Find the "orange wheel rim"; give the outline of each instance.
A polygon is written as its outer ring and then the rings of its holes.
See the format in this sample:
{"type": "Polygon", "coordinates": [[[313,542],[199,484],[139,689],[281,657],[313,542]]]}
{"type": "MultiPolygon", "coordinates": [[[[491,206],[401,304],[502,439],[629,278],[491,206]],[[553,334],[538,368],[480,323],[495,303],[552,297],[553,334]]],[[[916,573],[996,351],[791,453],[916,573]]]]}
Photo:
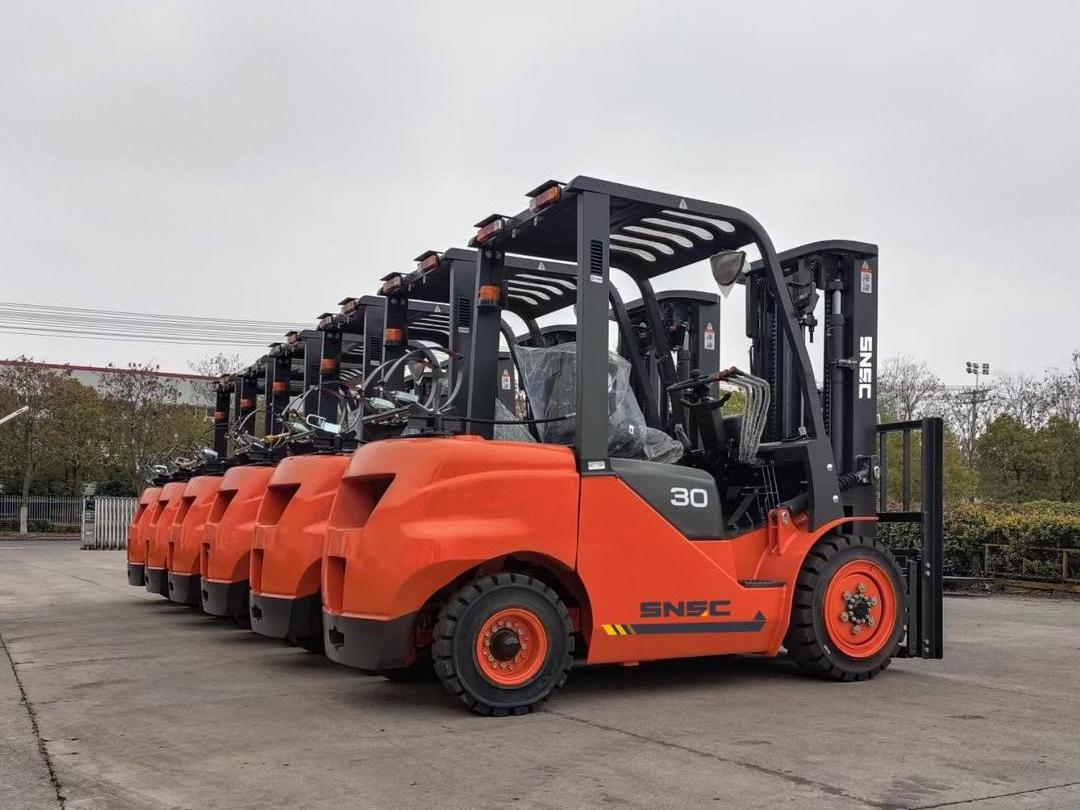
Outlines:
{"type": "Polygon", "coordinates": [[[869,560],[855,560],[844,565],[835,572],[828,587],[823,607],[823,617],[831,640],[835,647],[850,658],[859,659],[869,658],[881,651],[892,638],[897,619],[898,598],[892,579],[883,567],[869,560]]]}
{"type": "Polygon", "coordinates": [[[529,609],[516,607],[503,609],[488,617],[478,632],[475,643],[476,662],[481,673],[488,681],[499,687],[510,688],[521,686],[534,678],[543,666],[547,656],[548,644],[547,633],[540,617],[529,609]]]}

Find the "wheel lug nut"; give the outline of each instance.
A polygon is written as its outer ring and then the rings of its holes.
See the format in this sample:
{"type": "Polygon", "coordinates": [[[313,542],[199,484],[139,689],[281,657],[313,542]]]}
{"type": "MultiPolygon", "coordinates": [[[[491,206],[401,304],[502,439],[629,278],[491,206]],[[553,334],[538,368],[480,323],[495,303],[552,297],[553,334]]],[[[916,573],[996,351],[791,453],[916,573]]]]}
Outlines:
{"type": "Polygon", "coordinates": [[[878,602],[878,601],[877,597],[871,597],[870,599],[870,603],[871,607],[877,606],[878,602]]]}
{"type": "Polygon", "coordinates": [[[865,593],[866,589],[866,585],[864,583],[860,583],[857,585],[857,589],[860,594],[865,593]]]}
{"type": "Polygon", "coordinates": [[[852,593],[849,591],[845,591],[843,595],[844,600],[850,601],[852,598],[852,593]]]}
{"type": "Polygon", "coordinates": [[[852,628],[852,633],[856,635],[860,634],[862,630],[862,628],[860,624],[855,624],[852,628]]]}
{"type": "Polygon", "coordinates": [[[868,617],[867,622],[868,626],[874,626],[874,619],[872,616],[868,617]]]}
{"type": "Polygon", "coordinates": [[[849,616],[848,612],[845,611],[840,614],[840,621],[845,622],[849,621],[849,616]]]}

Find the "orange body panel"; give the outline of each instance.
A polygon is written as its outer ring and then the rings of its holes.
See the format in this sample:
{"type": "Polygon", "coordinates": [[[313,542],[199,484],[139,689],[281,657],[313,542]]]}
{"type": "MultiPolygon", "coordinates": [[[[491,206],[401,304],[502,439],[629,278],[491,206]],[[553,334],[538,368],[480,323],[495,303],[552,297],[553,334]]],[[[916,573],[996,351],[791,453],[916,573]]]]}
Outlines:
{"type": "Polygon", "coordinates": [[[206,523],[222,480],[222,476],[195,476],[187,482],[181,501],[181,507],[171,533],[166,566],[170,572],[185,575],[200,575],[200,559],[206,523]]]}
{"type": "Polygon", "coordinates": [[[775,523],[733,538],[691,541],[614,474],[581,478],[571,451],[564,447],[455,437],[387,440],[360,447],[352,457],[329,520],[323,569],[323,609],[328,615],[389,621],[419,611],[435,594],[471,569],[497,570],[500,558],[512,556],[575,572],[587,597],[574,621],[588,643],[587,663],[623,662],[730,653],[776,654],[786,633],[796,577],[807,552],[820,536],[849,518],[808,531],[805,515],[782,521],[786,512],[774,511],[775,523]]]}
{"type": "Polygon", "coordinates": [[[147,568],[164,570],[167,566],[169,542],[174,522],[180,511],[185,482],[169,482],[162,487],[158,497],[158,507],[147,530],[147,547],[146,562],[147,568]]]}
{"type": "Polygon", "coordinates": [[[265,466],[239,466],[227,470],[221,481],[205,527],[200,567],[201,579],[208,581],[227,584],[246,581],[249,575],[251,550],[255,531],[255,521],[274,468],[265,466]]]}
{"type": "Polygon", "coordinates": [[[766,527],[727,539],[689,540],[616,476],[582,478],[578,570],[589,596],[593,620],[589,640],[588,663],[599,663],[738,653],[777,654],[787,629],[794,584],[804,556],[818,538],[843,520],[807,532],[805,515],[797,518],[776,534],[766,527]],[[672,615],[648,617],[644,603],[673,605],[672,615]],[[746,587],[745,581],[772,581],[780,584],[770,587],[746,587]],[[674,615],[681,607],[684,616],[674,615]]]}
{"type": "Polygon", "coordinates": [[[480,563],[510,554],[540,554],[570,570],[575,566],[578,478],[573,453],[566,447],[487,441],[471,436],[447,438],[394,439],[364,445],[354,452],[331,515],[327,537],[323,587],[323,610],[334,615],[387,619],[417,611],[438,590],[480,563]],[[379,494],[378,509],[371,510],[379,494]]]}
{"type": "Polygon", "coordinates": [[[249,578],[252,593],[270,597],[294,599],[316,594],[320,587],[322,559],[328,518],[349,459],[347,455],[308,455],[285,458],[274,470],[260,508],[254,531],[249,578]]]}
{"type": "Polygon", "coordinates": [[[126,554],[128,563],[145,565],[147,556],[147,530],[155,514],[155,509],[161,489],[157,487],[149,487],[141,494],[129,528],[127,548],[126,554]]]}

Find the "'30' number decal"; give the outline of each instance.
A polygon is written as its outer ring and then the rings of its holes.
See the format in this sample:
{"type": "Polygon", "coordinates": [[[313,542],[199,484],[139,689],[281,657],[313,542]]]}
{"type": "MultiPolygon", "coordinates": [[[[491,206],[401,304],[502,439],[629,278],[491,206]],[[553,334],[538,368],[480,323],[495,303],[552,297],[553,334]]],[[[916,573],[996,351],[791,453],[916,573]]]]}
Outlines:
{"type": "Polygon", "coordinates": [[[698,488],[672,487],[670,503],[674,506],[679,507],[685,507],[704,508],[708,506],[708,493],[706,489],[698,488]]]}

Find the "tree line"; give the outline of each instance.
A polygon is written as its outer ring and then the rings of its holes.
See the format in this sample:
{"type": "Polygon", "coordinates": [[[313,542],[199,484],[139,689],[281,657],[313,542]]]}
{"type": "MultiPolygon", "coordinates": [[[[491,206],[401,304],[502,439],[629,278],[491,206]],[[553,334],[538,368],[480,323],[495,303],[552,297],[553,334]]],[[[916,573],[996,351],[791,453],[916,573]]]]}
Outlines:
{"type": "Polygon", "coordinates": [[[929,416],[941,416],[946,424],[945,485],[947,502],[981,500],[1015,504],[1036,501],[1080,502],[1080,351],[1076,351],[1066,367],[1048,369],[1040,375],[1025,373],[995,375],[981,389],[947,387],[926,363],[910,357],[893,357],[883,362],[879,375],[879,408],[884,419],[912,420],[929,416]]]}
{"type": "MultiPolygon", "coordinates": [[[[30,411],[0,427],[0,481],[6,494],[81,495],[92,481],[99,494],[137,494],[156,465],[197,451],[208,439],[207,407],[213,402],[213,383],[209,381],[199,388],[200,405],[183,405],[173,382],[157,375],[153,364],[132,364],[104,377],[98,390],[80,383],[66,370],[43,367],[24,357],[0,368],[0,416],[28,403],[30,411]]],[[[946,424],[945,461],[946,500],[953,503],[981,500],[1009,503],[1040,501],[1080,502],[1080,350],[1067,367],[1047,369],[1043,374],[1000,374],[978,392],[946,386],[926,363],[907,356],[885,359],[879,373],[879,408],[883,421],[942,416],[946,424]]],[[[240,359],[219,355],[190,364],[193,370],[211,379],[235,369],[240,359]]]]}
{"type": "MultiPolygon", "coordinates": [[[[12,363],[0,367],[0,416],[28,404],[29,410],[0,427],[0,483],[5,493],[22,497],[20,523],[26,527],[26,499],[31,495],[83,495],[89,483],[95,484],[97,494],[137,495],[156,465],[195,452],[206,442],[210,429],[205,403],[184,405],[173,381],[154,374],[159,369],[151,364],[132,364],[102,377],[101,385],[95,389],[76,380],[69,370],[44,367],[22,356],[12,363]]],[[[212,397],[213,384],[209,381],[199,388],[200,401],[212,397]]]]}

